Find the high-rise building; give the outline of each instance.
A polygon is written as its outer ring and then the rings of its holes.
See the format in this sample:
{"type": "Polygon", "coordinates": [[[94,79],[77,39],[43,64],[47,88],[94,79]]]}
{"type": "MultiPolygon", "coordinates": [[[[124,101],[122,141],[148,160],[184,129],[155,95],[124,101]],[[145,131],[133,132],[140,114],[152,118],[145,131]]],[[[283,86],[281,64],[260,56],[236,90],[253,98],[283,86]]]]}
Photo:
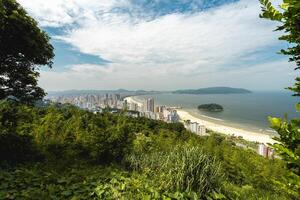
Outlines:
{"type": "Polygon", "coordinates": [[[160,111],[159,106],[156,106],[155,108],[155,112],[158,113],[159,113],[159,109],[160,111]]]}
{"type": "Polygon", "coordinates": [[[146,101],[146,111],[150,112],[154,112],[154,99],[152,98],[148,98],[146,101]]]}
{"type": "Polygon", "coordinates": [[[168,109],[164,109],[163,112],[163,117],[166,122],[168,119],[168,117],[171,113],[168,109]]]}
{"type": "Polygon", "coordinates": [[[163,113],[163,112],[165,108],[165,106],[156,106],[155,108],[155,112],[158,113],[163,113]]]}
{"type": "Polygon", "coordinates": [[[120,100],[121,98],[120,94],[115,94],[115,98],[116,100],[120,100]]]}
{"type": "Polygon", "coordinates": [[[170,122],[174,123],[179,121],[179,115],[178,115],[176,110],[171,110],[169,115],[168,116],[168,122],[170,122]]]}
{"type": "Polygon", "coordinates": [[[128,109],[128,101],[125,99],[123,103],[123,107],[124,109],[128,109]]]}

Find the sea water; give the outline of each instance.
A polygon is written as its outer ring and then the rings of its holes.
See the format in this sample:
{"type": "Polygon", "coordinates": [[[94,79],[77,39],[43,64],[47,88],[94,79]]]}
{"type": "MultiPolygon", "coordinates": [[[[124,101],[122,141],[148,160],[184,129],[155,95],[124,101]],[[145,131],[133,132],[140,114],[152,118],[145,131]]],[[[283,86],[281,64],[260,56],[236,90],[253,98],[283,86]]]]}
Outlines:
{"type": "Polygon", "coordinates": [[[134,98],[142,99],[150,97],[154,98],[156,105],[179,106],[194,116],[205,120],[214,122],[219,124],[228,125],[239,128],[272,134],[272,129],[270,129],[270,125],[268,120],[268,116],[279,117],[283,118],[287,114],[288,118],[296,118],[300,117],[300,113],[297,112],[295,108],[295,104],[300,101],[300,97],[293,97],[289,92],[254,92],[247,94],[218,94],[200,95],[180,94],[164,93],[162,94],[138,96],[134,98]],[[198,105],[209,103],[216,103],[222,105],[225,111],[220,112],[210,112],[200,111],[197,109],[198,105]]]}

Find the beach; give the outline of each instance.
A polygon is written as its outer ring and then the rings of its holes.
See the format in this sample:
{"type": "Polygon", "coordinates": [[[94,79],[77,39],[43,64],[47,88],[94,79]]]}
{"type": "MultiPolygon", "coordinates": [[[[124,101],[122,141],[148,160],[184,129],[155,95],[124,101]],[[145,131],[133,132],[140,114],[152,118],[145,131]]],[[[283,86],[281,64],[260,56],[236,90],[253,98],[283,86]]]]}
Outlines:
{"type": "MultiPolygon", "coordinates": [[[[273,140],[271,135],[264,134],[259,132],[256,132],[252,130],[248,130],[234,127],[229,125],[219,124],[217,122],[213,122],[202,119],[199,118],[194,116],[187,111],[183,108],[181,109],[176,109],[181,121],[190,120],[193,122],[198,122],[198,123],[203,125],[208,129],[218,133],[224,134],[238,137],[239,136],[248,141],[261,143],[268,144],[266,143],[271,143],[271,144],[275,143],[275,140],[273,140]]],[[[136,98],[132,97],[128,97],[126,98],[127,102],[137,103],[137,104],[141,106],[142,102],[136,98]]]]}
{"type": "Polygon", "coordinates": [[[244,139],[248,141],[255,142],[263,143],[265,144],[270,143],[272,144],[276,142],[272,139],[270,135],[268,135],[252,131],[242,129],[224,125],[219,124],[201,119],[195,117],[188,112],[183,109],[177,109],[177,112],[179,116],[182,121],[186,120],[190,120],[193,122],[197,122],[200,124],[204,125],[206,128],[215,132],[224,134],[229,135],[240,136],[244,139]]]}

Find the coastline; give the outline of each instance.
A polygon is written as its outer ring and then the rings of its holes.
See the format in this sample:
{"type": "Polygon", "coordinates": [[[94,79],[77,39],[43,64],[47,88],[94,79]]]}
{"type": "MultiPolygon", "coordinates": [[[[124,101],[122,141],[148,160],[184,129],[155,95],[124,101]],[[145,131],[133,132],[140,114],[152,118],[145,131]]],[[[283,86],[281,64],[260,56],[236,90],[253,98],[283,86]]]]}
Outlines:
{"type": "Polygon", "coordinates": [[[231,126],[223,125],[208,121],[195,117],[188,112],[183,109],[177,109],[177,112],[179,116],[182,121],[186,120],[190,120],[196,122],[197,122],[203,125],[208,129],[218,133],[229,135],[238,136],[236,137],[240,136],[244,139],[248,141],[254,142],[265,143],[263,144],[271,143],[272,145],[276,141],[272,139],[270,135],[268,135],[252,131],[242,129],[233,127],[231,126]]]}
{"type": "MultiPolygon", "coordinates": [[[[198,122],[198,123],[203,125],[208,129],[218,133],[224,134],[232,136],[240,136],[245,140],[253,142],[257,142],[267,144],[267,143],[271,143],[272,145],[276,141],[272,139],[270,135],[265,134],[253,131],[240,128],[238,128],[228,125],[218,124],[217,122],[213,122],[196,117],[191,114],[187,111],[183,109],[176,109],[181,121],[188,120],[190,120],[194,122],[198,122]]],[[[125,99],[129,102],[137,103],[138,105],[142,104],[142,102],[131,96],[132,97],[126,97],[125,99]]]]}

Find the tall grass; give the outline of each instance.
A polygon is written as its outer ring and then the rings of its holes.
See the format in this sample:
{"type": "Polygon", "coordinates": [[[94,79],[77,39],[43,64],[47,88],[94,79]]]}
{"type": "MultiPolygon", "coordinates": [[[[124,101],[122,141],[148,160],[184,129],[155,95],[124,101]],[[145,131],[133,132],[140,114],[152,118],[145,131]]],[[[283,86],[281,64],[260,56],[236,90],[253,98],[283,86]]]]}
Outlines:
{"type": "Polygon", "coordinates": [[[144,153],[139,152],[131,155],[129,158],[130,164],[134,170],[148,171],[153,178],[159,185],[163,189],[191,192],[196,192],[199,197],[204,197],[210,194],[214,191],[218,191],[221,185],[222,177],[220,173],[220,164],[214,159],[216,158],[204,154],[201,148],[187,144],[183,145],[176,145],[173,149],[166,151],[155,151],[144,153]]]}

